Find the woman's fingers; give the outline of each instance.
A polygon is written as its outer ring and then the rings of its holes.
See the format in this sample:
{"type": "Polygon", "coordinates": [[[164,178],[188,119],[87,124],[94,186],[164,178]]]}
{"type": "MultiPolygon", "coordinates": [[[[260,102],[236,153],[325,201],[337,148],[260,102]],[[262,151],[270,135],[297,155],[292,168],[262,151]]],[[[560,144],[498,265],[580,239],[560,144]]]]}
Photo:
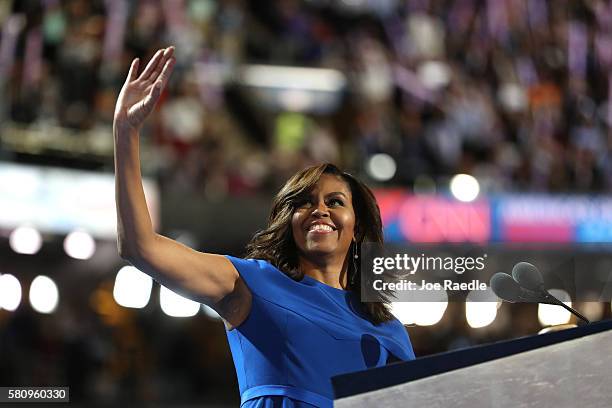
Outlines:
{"type": "Polygon", "coordinates": [[[159,77],[159,81],[161,81],[161,87],[165,86],[168,81],[169,78],[171,73],[174,66],[175,59],[171,57],[167,60],[159,77]]]}
{"type": "Polygon", "coordinates": [[[127,81],[125,82],[130,82],[136,79],[137,74],[139,65],[139,58],[135,58],[132,63],[129,70],[127,77],[127,81]]]}
{"type": "Polygon", "coordinates": [[[148,80],[152,73],[156,70],[163,55],[165,50],[163,49],[159,49],[154,55],[147,65],[147,66],[143,72],[140,77],[140,79],[145,81],[148,80]]]}
{"type": "Polygon", "coordinates": [[[151,89],[148,94],[145,98],[143,102],[143,115],[146,116],[150,113],[157,102],[161,93],[161,88],[162,86],[161,81],[157,81],[151,89]]]}
{"type": "Polygon", "coordinates": [[[173,57],[174,47],[158,50],[151,59],[142,73],[138,76],[138,70],[140,62],[138,58],[134,59],[129,70],[125,85],[118,99],[118,104],[127,109],[127,117],[129,122],[134,126],[139,126],[152,111],[159,99],[161,91],[167,82],[172,71],[175,61],[173,57]],[[139,82],[131,84],[134,80],[139,82]]]}
{"type": "Polygon", "coordinates": [[[172,56],[174,51],[174,47],[169,47],[165,49],[164,48],[161,58],[152,73],[147,79],[147,83],[153,83],[157,81],[163,74],[164,70],[166,68],[168,61],[172,60],[172,56]]]}

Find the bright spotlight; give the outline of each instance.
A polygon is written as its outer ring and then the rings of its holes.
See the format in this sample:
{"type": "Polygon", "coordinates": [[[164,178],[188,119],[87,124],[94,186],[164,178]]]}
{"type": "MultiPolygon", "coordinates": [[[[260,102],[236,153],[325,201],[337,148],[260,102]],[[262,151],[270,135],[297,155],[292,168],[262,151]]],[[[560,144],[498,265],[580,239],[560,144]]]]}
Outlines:
{"type": "Polygon", "coordinates": [[[419,310],[419,314],[416,315],[414,320],[417,325],[422,326],[429,326],[434,325],[439,322],[442,318],[449,302],[424,302],[421,304],[415,303],[415,307],[419,310]]]}
{"type": "Polygon", "coordinates": [[[497,313],[497,302],[468,302],[465,303],[466,311],[466,320],[470,327],[475,328],[482,328],[488,326],[495,320],[497,313]]]}
{"type": "Polygon", "coordinates": [[[21,285],[16,277],[10,274],[4,274],[0,276],[0,309],[5,309],[11,312],[16,310],[19,305],[21,301],[22,293],[21,285]]]}
{"type": "Polygon", "coordinates": [[[414,307],[412,307],[413,303],[411,302],[391,302],[391,312],[401,323],[405,325],[414,323],[414,319],[415,313],[414,307]]]}
{"type": "Polygon", "coordinates": [[[30,285],[29,298],[30,303],[33,309],[40,313],[47,314],[54,312],[58,304],[59,296],[58,289],[54,281],[50,278],[41,274],[35,278],[30,285]]]}
{"type": "Polygon", "coordinates": [[[95,242],[91,235],[84,231],[74,231],[69,234],[66,237],[63,244],[65,252],[72,258],[83,260],[89,259],[94,254],[96,247],[95,242]]]}
{"type": "Polygon", "coordinates": [[[21,226],[12,231],[9,238],[9,242],[10,246],[16,253],[32,255],[38,252],[42,245],[42,237],[38,230],[32,227],[26,226],[21,226]]]}
{"type": "Polygon", "coordinates": [[[450,186],[450,190],[454,197],[460,201],[465,202],[470,202],[476,199],[479,193],[480,189],[478,181],[473,176],[465,174],[457,174],[451,179],[450,186]]]}
{"type": "Polygon", "coordinates": [[[449,302],[440,302],[433,301],[431,302],[393,302],[391,311],[398,319],[403,324],[411,324],[413,323],[420,326],[430,326],[439,322],[443,316],[449,302]]]}
{"type": "Polygon", "coordinates": [[[160,305],[163,312],[169,316],[174,317],[190,317],[196,315],[200,308],[200,303],[188,299],[178,294],[163,286],[160,287],[160,305]]]}
{"type": "Polygon", "coordinates": [[[466,320],[469,326],[473,328],[481,328],[490,325],[495,319],[497,315],[497,310],[501,304],[497,297],[489,286],[486,291],[472,291],[467,295],[465,305],[466,320]]]}
{"type": "Polygon", "coordinates": [[[426,290],[421,287],[421,290],[413,291],[410,295],[409,300],[405,297],[402,302],[392,302],[391,312],[404,324],[413,323],[420,326],[428,326],[436,324],[441,320],[448,305],[448,293],[444,290],[426,290]]]}
{"type": "Polygon", "coordinates": [[[383,153],[379,153],[371,156],[368,160],[366,168],[370,176],[376,180],[381,181],[386,181],[391,179],[395,174],[397,166],[394,159],[390,155],[383,153]]]}
{"type": "Polygon", "coordinates": [[[116,276],[113,292],[113,296],[118,305],[129,308],[144,308],[148,303],[150,298],[152,286],[152,279],[147,275],[132,266],[123,266],[118,272],[116,276]]]}
{"type": "MultiPolygon", "coordinates": [[[[571,313],[560,306],[545,304],[538,304],[538,320],[542,326],[550,326],[554,325],[565,324],[569,322],[571,315],[571,313]]],[[[572,303],[569,294],[563,290],[559,289],[551,289],[549,292],[568,306],[571,307],[572,303]]]]}

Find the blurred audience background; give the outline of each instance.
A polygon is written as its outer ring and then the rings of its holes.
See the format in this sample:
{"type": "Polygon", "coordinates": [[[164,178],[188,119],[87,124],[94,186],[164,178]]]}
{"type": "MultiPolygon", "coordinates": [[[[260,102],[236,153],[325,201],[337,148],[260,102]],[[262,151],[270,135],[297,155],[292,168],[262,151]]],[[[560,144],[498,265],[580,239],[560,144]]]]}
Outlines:
{"type": "MultiPolygon", "coordinates": [[[[72,147],[97,158],[88,165],[108,169],[112,158],[110,134],[115,99],[133,57],[147,61],[158,48],[176,45],[177,65],[164,97],[142,135],[151,155],[142,164],[162,182],[162,189],[234,195],[274,191],[289,174],[309,163],[330,160],[371,179],[366,167],[373,154],[387,154],[398,166],[390,183],[411,187],[420,176],[441,177],[464,172],[480,177],[488,190],[605,192],[609,189],[612,107],[608,102],[612,56],[612,9],[607,1],[574,1],[506,0],[481,2],[469,0],[365,1],[196,1],[180,0],[146,1],[25,0],[3,2],[0,14],[3,29],[0,74],[4,88],[2,106],[4,155],[12,158],[11,148],[27,154],[26,135],[41,139],[51,131],[72,147]],[[255,65],[295,66],[333,70],[342,80],[322,79],[328,87],[292,87],[283,76],[247,70],[255,65]]],[[[36,152],[57,150],[41,141],[36,152]]]]}
{"type": "MultiPolygon", "coordinates": [[[[134,57],[147,62],[157,49],[175,45],[177,62],[172,78],[141,135],[143,173],[157,182],[161,194],[180,202],[183,197],[200,197],[207,202],[227,202],[249,197],[269,197],[297,170],[322,160],[337,163],[375,187],[433,188],[459,172],[476,176],[484,193],[515,192],[607,194],[612,189],[612,3],[602,0],[408,0],[279,0],[275,1],[209,0],[5,0],[0,3],[0,156],[1,161],[113,172],[112,120],[115,100],[134,57]]],[[[40,317],[24,306],[14,314],[0,310],[0,385],[70,385],[73,401],[91,404],[197,404],[201,406],[234,406],[240,400],[221,322],[202,314],[185,321],[165,320],[158,309],[134,311],[117,306],[112,299],[108,268],[118,263],[112,244],[108,247],[109,264],[92,268],[101,271],[88,279],[66,274],[64,283],[84,292],[66,300],[61,313],[40,317]]],[[[533,305],[518,305],[512,318],[514,333],[507,332],[509,323],[480,337],[469,334],[459,305],[450,305],[441,325],[414,330],[413,339],[418,356],[472,344],[536,333],[537,322],[520,317],[535,310],[533,305]]],[[[21,262],[3,246],[4,268],[21,262]]],[[[27,263],[29,270],[49,268],[48,262],[41,260],[27,263]]]]}

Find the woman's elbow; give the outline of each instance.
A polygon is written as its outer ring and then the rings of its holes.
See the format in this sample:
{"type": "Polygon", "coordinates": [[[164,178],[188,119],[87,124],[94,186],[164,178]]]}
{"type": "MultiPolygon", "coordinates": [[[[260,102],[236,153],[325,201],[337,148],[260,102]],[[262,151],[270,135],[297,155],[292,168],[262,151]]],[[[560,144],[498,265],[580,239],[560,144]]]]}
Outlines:
{"type": "Polygon", "coordinates": [[[129,245],[126,241],[119,239],[117,241],[117,247],[119,256],[124,260],[128,261],[129,262],[133,262],[136,258],[136,254],[134,250],[133,246],[129,245]]]}

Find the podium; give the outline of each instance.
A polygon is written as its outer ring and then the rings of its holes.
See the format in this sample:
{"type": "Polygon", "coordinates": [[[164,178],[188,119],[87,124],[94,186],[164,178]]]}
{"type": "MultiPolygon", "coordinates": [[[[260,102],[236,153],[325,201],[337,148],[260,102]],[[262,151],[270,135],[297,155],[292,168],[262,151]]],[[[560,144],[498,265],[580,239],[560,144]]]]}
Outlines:
{"type": "Polygon", "coordinates": [[[419,407],[488,408],[523,407],[586,408],[595,407],[599,408],[612,407],[612,319],[562,331],[526,337],[443,353],[362,371],[340,375],[332,378],[335,395],[334,407],[343,408],[376,407],[402,408],[419,407]]]}

